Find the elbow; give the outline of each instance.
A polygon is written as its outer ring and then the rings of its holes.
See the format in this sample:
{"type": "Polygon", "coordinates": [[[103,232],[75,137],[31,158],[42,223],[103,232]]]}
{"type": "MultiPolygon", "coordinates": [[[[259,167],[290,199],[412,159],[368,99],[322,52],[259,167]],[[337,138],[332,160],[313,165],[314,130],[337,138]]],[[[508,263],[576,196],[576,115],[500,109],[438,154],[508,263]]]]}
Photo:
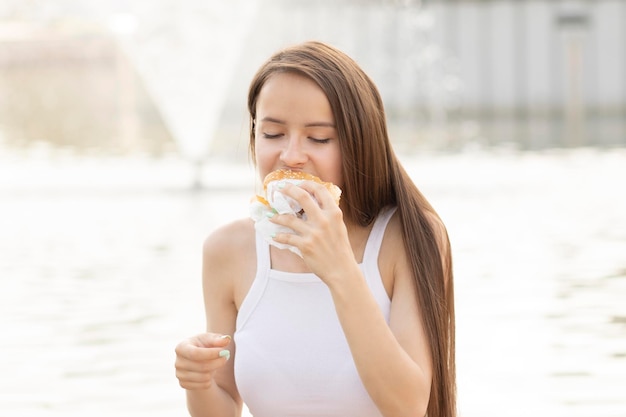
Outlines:
{"type": "Polygon", "coordinates": [[[430,379],[425,373],[421,372],[418,377],[412,393],[408,396],[408,400],[404,407],[394,416],[409,417],[424,417],[427,413],[430,399],[431,383],[430,379]]]}
{"type": "Polygon", "coordinates": [[[411,415],[414,416],[418,417],[423,417],[427,415],[428,403],[428,401],[426,401],[421,403],[417,406],[416,407],[411,415]]]}
{"type": "Polygon", "coordinates": [[[428,402],[419,401],[415,401],[415,402],[399,404],[397,407],[392,407],[392,409],[385,410],[381,410],[383,416],[388,417],[424,417],[427,412],[428,402]]]}
{"type": "Polygon", "coordinates": [[[431,393],[432,384],[430,372],[426,372],[414,362],[410,361],[408,366],[405,365],[404,372],[397,372],[388,374],[386,378],[382,378],[387,382],[379,387],[379,391],[371,391],[370,396],[378,408],[381,414],[386,417],[423,417],[427,414],[431,393]]]}
{"type": "Polygon", "coordinates": [[[394,403],[388,404],[385,410],[380,410],[382,415],[386,417],[424,417],[427,413],[428,406],[429,404],[430,390],[426,389],[427,390],[422,389],[410,393],[406,393],[398,398],[394,403]]]}
{"type": "Polygon", "coordinates": [[[405,394],[403,404],[398,404],[394,413],[389,414],[390,417],[423,417],[427,415],[430,397],[430,387],[431,389],[430,381],[427,381],[426,377],[422,374],[419,379],[419,383],[416,384],[411,392],[405,394]]]}
{"type": "Polygon", "coordinates": [[[424,400],[419,398],[413,402],[405,408],[398,413],[393,416],[410,417],[423,417],[426,415],[428,406],[428,399],[424,400]]]}

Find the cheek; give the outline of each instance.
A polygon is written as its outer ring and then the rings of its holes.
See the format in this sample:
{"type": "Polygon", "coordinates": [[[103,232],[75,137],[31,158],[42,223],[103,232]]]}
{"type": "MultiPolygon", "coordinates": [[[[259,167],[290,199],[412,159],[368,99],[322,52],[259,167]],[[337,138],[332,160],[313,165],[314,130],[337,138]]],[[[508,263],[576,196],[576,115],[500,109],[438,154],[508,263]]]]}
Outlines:
{"type": "Polygon", "coordinates": [[[343,183],[342,164],[341,152],[337,149],[332,155],[327,158],[328,166],[327,172],[331,173],[331,177],[333,177],[328,179],[338,186],[343,187],[343,183]]]}
{"type": "Polygon", "coordinates": [[[269,173],[273,168],[275,161],[275,159],[272,154],[271,150],[266,147],[262,146],[258,146],[258,142],[255,151],[255,161],[259,174],[263,177],[269,173]]]}

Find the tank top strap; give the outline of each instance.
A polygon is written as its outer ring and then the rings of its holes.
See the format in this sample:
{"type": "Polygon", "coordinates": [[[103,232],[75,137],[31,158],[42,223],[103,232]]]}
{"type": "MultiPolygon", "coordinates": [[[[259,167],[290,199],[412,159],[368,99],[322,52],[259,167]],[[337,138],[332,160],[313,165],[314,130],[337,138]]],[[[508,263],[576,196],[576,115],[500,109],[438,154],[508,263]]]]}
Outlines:
{"type": "Polygon", "coordinates": [[[257,270],[257,278],[260,273],[266,274],[270,270],[271,266],[270,253],[270,246],[259,233],[256,233],[256,248],[257,270]]]}
{"type": "Polygon", "coordinates": [[[239,330],[244,327],[248,319],[256,307],[264,292],[268,282],[271,265],[270,256],[270,246],[259,233],[256,233],[255,239],[256,241],[256,251],[257,267],[256,274],[251,286],[240,307],[236,322],[236,329],[239,330]]]}
{"type": "Polygon", "coordinates": [[[396,211],[396,207],[386,207],[380,212],[375,221],[367,241],[363,256],[363,263],[368,263],[373,262],[376,266],[378,262],[378,257],[386,228],[391,218],[396,211]]]}

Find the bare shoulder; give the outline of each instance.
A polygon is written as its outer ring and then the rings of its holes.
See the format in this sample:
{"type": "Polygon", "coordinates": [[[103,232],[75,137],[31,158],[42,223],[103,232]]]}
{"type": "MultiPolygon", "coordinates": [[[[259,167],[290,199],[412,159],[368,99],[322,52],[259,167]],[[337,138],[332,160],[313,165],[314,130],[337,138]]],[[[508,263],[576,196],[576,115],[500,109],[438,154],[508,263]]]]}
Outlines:
{"type": "Polygon", "coordinates": [[[402,235],[402,227],[399,214],[396,210],[386,227],[378,261],[382,279],[387,293],[391,299],[394,286],[395,279],[399,265],[406,263],[406,251],[402,235]]]}
{"type": "Polygon", "coordinates": [[[447,289],[449,287],[452,279],[452,258],[450,242],[447,230],[441,218],[435,212],[426,212],[426,218],[430,225],[440,254],[444,277],[444,283],[447,289]]]}
{"type": "MultiPolygon", "coordinates": [[[[394,286],[394,281],[399,277],[406,276],[411,276],[410,270],[411,268],[404,241],[401,221],[399,213],[396,211],[390,220],[385,233],[379,260],[379,265],[385,286],[389,294],[394,286]]],[[[428,223],[432,231],[434,239],[439,249],[445,271],[449,266],[450,246],[446,227],[438,215],[433,212],[427,211],[425,214],[425,219],[428,223]]]]}
{"type": "Polygon", "coordinates": [[[241,219],[222,226],[214,230],[206,238],[203,245],[203,253],[205,258],[208,257],[217,261],[230,261],[232,256],[238,256],[242,247],[250,244],[254,244],[254,223],[249,219],[241,219]]]}
{"type": "MultiPolygon", "coordinates": [[[[255,232],[253,222],[249,219],[242,219],[217,228],[205,239],[203,247],[203,260],[202,265],[203,287],[207,331],[223,334],[234,335],[236,328],[236,322],[238,311],[238,294],[247,289],[254,276],[255,262],[255,232]]],[[[216,372],[215,378],[218,385],[228,392],[240,407],[241,401],[234,379],[234,359],[216,372]]],[[[231,345],[232,354],[236,356],[236,348],[233,341],[231,345]]]]}
{"type": "Polygon", "coordinates": [[[387,225],[384,236],[383,245],[383,249],[390,254],[401,255],[397,252],[404,252],[404,247],[402,233],[402,226],[399,212],[397,210],[392,216],[387,225]]]}
{"type": "Polygon", "coordinates": [[[228,300],[238,305],[245,294],[254,276],[256,268],[256,255],[254,223],[249,219],[241,219],[215,229],[205,240],[203,246],[203,284],[206,290],[213,292],[218,291],[228,300]]]}

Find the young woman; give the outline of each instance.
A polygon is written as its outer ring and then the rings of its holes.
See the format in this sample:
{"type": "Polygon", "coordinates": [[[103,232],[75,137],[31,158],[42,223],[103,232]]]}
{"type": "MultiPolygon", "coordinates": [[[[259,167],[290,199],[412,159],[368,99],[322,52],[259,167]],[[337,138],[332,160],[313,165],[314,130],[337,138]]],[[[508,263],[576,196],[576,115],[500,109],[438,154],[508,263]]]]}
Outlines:
{"type": "Polygon", "coordinates": [[[250,146],[261,179],[274,170],[283,169],[308,173],[339,186],[342,190],[339,206],[324,185],[311,181],[281,184],[283,194],[299,202],[307,218],[270,213],[270,221],[295,231],[273,235],[273,241],[297,247],[302,256],[269,244],[256,232],[253,221],[247,218],[224,226],[208,236],[203,249],[203,279],[207,332],[182,341],[176,348],[176,374],[181,386],[187,390],[188,410],[192,416],[240,416],[244,401],[255,417],[312,416],[411,416],[452,417],[456,415],[453,282],[449,241],[441,220],[402,168],[390,145],[382,101],[375,85],[351,58],[327,44],[310,41],[278,52],[259,69],[250,86],[248,102],[251,123],[250,146]]]}

